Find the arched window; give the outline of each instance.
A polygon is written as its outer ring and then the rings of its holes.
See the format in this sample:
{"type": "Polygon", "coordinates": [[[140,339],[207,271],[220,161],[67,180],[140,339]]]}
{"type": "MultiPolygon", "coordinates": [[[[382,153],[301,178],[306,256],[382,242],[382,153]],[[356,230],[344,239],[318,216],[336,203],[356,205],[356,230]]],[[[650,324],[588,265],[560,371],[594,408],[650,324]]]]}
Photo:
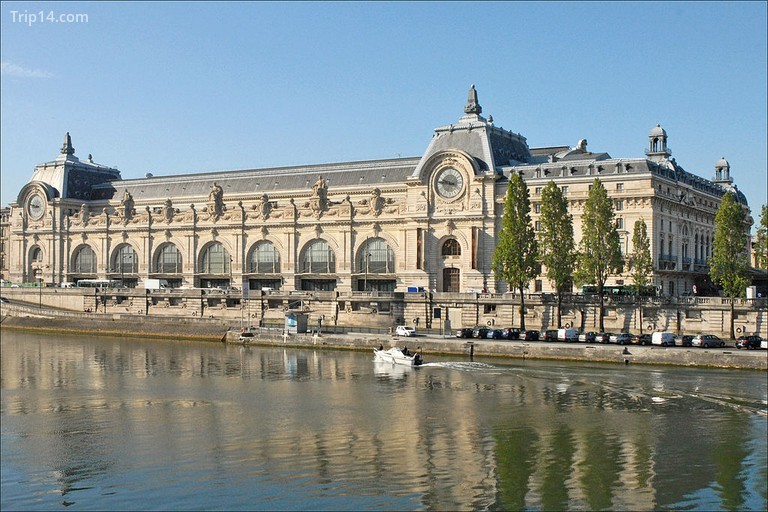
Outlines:
{"type": "Polygon", "coordinates": [[[113,271],[123,274],[128,273],[138,273],[138,258],[133,248],[129,244],[124,244],[117,249],[115,253],[113,265],[113,271]]]}
{"type": "Polygon", "coordinates": [[[88,274],[92,274],[96,273],[96,256],[91,247],[86,245],[81,247],[76,253],[73,260],[73,267],[72,271],[76,273],[88,274]]]}
{"type": "Polygon", "coordinates": [[[457,240],[452,238],[445,241],[442,247],[442,256],[461,256],[461,247],[457,240]]]}
{"type": "Polygon", "coordinates": [[[359,272],[372,273],[393,273],[395,269],[394,252],[384,240],[380,238],[368,239],[361,248],[358,254],[357,268],[359,272]]]}
{"type": "Polygon", "coordinates": [[[304,252],[301,262],[301,270],[305,273],[330,273],[335,272],[335,255],[325,240],[320,239],[314,241],[308,245],[304,252]]]}
{"type": "Polygon", "coordinates": [[[31,262],[33,262],[37,263],[42,262],[43,257],[42,250],[38,247],[36,246],[31,250],[30,257],[31,262]]]}
{"type": "Polygon", "coordinates": [[[201,272],[207,274],[228,274],[230,271],[230,257],[228,253],[221,243],[217,242],[214,242],[205,249],[202,256],[201,272]]]}
{"type": "Polygon", "coordinates": [[[161,247],[157,253],[155,263],[155,273],[176,274],[182,273],[182,258],[180,253],[173,243],[166,243],[161,247]]]}
{"type": "Polygon", "coordinates": [[[267,241],[263,241],[256,244],[251,251],[248,261],[247,272],[256,273],[270,273],[275,274],[280,273],[280,261],[279,254],[273,243],[267,241]]]}
{"type": "Polygon", "coordinates": [[[695,260],[699,260],[699,248],[700,250],[699,243],[699,237],[697,232],[694,237],[694,258],[695,260]]]}

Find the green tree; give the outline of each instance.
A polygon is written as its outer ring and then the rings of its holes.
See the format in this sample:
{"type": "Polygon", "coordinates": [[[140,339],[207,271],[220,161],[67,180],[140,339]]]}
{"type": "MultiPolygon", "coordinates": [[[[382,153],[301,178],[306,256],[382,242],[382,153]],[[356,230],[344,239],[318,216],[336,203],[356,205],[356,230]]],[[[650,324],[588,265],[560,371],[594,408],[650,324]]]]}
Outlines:
{"type": "Polygon", "coordinates": [[[520,294],[520,315],[521,329],[525,330],[525,306],[523,293],[529,282],[539,274],[538,255],[536,236],[531,224],[530,211],[529,191],[521,177],[516,173],[511,173],[505,203],[505,208],[498,240],[493,256],[492,267],[497,277],[507,282],[512,289],[519,290],[520,294]]]}
{"type": "Polygon", "coordinates": [[[744,296],[749,282],[747,275],[748,264],[746,222],[746,212],[737,201],[733,193],[728,192],[723,197],[715,218],[715,232],[712,255],[709,259],[710,275],[713,281],[721,286],[725,295],[731,299],[730,337],[735,339],[734,322],[734,298],[744,296]]]}
{"type": "Polygon", "coordinates": [[[572,290],[575,259],[575,247],[572,218],[568,211],[568,201],[554,181],[550,181],[542,190],[542,194],[539,241],[541,263],[546,267],[547,278],[553,283],[557,293],[557,327],[561,328],[561,311],[563,294],[572,290]]]}
{"type": "Polygon", "coordinates": [[[633,245],[633,251],[629,258],[630,266],[630,273],[634,285],[639,293],[645,287],[651,284],[651,278],[653,270],[653,263],[650,248],[650,243],[647,232],[647,225],[643,219],[638,219],[634,224],[632,241],[633,245]]]}
{"type": "Polygon", "coordinates": [[[757,239],[755,247],[756,257],[756,267],[764,269],[768,269],[768,205],[764,204],[761,209],[761,214],[759,226],[757,230],[757,239]]]}
{"type": "Polygon", "coordinates": [[[604,332],[604,286],[609,276],[622,270],[623,266],[619,235],[614,221],[613,204],[600,180],[596,178],[591,187],[581,220],[582,224],[582,237],[577,258],[577,269],[575,273],[576,281],[580,284],[592,284],[596,286],[599,303],[599,329],[604,332]]]}

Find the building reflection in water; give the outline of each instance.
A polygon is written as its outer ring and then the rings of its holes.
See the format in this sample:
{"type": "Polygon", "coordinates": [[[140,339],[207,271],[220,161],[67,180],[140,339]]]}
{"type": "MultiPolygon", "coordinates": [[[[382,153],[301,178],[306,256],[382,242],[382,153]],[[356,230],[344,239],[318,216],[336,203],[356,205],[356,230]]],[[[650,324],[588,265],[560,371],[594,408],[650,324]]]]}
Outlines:
{"type": "Polygon", "coordinates": [[[707,503],[728,511],[766,505],[766,442],[758,437],[765,434],[765,387],[745,396],[743,384],[756,376],[711,370],[630,368],[617,372],[611,367],[538,363],[451,366],[450,362],[417,368],[383,365],[360,353],[226,346],[214,344],[75,339],[38,340],[25,334],[2,337],[3,436],[12,435],[13,453],[24,452],[28,464],[48,468],[61,495],[129,479],[138,481],[168,465],[176,472],[213,479],[253,480],[298,494],[346,492],[397,497],[403,501],[387,502],[394,508],[465,509],[613,509],[642,510],[707,503]],[[709,395],[698,394],[703,374],[708,375],[709,395]]]}

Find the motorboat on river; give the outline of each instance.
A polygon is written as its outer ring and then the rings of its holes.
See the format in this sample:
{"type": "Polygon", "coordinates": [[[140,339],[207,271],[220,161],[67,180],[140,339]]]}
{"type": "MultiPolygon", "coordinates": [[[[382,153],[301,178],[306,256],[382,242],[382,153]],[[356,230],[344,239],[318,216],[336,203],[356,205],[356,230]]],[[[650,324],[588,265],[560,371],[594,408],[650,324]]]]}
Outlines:
{"type": "Polygon", "coordinates": [[[378,349],[374,349],[375,360],[396,364],[410,366],[418,366],[424,363],[420,353],[410,353],[407,348],[402,349],[395,347],[385,350],[381,347],[378,349]]]}

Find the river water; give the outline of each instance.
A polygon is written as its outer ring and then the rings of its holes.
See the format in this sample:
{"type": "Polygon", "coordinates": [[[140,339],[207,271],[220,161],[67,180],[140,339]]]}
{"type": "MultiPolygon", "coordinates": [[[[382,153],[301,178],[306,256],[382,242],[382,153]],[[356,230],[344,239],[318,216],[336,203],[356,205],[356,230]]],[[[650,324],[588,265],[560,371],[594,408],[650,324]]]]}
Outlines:
{"type": "Polygon", "coordinates": [[[225,346],[221,344],[33,335],[4,331],[2,335],[2,510],[222,510],[245,509],[284,510],[596,510],[600,509],[765,510],[768,505],[767,405],[768,385],[765,372],[490,359],[479,360],[423,355],[428,364],[419,368],[394,367],[372,362],[372,354],[344,351],[225,346]]]}

